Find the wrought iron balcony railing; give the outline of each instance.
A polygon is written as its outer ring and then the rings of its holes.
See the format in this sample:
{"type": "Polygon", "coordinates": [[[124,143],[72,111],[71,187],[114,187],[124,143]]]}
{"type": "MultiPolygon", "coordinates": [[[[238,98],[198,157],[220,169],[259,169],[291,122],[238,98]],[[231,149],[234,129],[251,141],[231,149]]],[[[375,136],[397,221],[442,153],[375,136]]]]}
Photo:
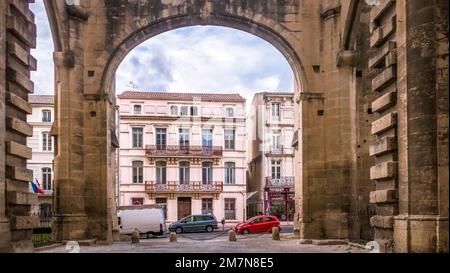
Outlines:
{"type": "Polygon", "coordinates": [[[146,147],[146,153],[147,157],[161,157],[180,156],[184,156],[207,157],[223,157],[223,148],[216,146],[194,146],[188,145],[190,146],[172,145],[151,145],[146,147]]]}
{"type": "Polygon", "coordinates": [[[285,187],[283,188],[295,187],[295,177],[282,177],[279,179],[274,179],[271,177],[266,177],[266,186],[267,188],[276,187],[285,187]]]}
{"type": "Polygon", "coordinates": [[[187,193],[219,193],[223,192],[223,182],[212,182],[208,184],[204,184],[201,182],[193,182],[181,184],[178,182],[168,182],[164,184],[163,183],[159,183],[155,181],[146,181],[145,186],[146,192],[151,193],[176,193],[180,192],[187,193]]]}

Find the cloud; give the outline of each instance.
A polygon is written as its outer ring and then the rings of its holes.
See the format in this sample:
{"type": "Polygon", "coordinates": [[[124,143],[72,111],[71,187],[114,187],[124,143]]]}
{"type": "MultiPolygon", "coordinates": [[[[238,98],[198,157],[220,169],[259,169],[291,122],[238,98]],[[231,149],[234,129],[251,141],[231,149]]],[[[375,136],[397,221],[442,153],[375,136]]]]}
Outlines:
{"type": "Polygon", "coordinates": [[[138,85],[138,90],[153,91],[194,92],[235,92],[244,94],[249,105],[255,92],[291,92],[294,88],[294,79],[292,70],[284,56],[269,43],[253,35],[240,31],[224,27],[196,26],[176,30],[164,33],[150,39],[139,46],[126,57],[117,71],[117,93],[131,89],[128,82],[132,81],[138,85]]]}
{"type": "MultiPolygon", "coordinates": [[[[148,40],[130,52],[120,66],[116,74],[117,93],[131,89],[130,81],[136,84],[138,89],[149,91],[196,92],[234,92],[243,94],[250,105],[254,92],[277,91],[288,92],[294,90],[294,79],[292,69],[282,54],[269,43],[255,36],[242,31],[224,27],[204,26],[197,26],[184,28],[164,33],[148,40]]],[[[53,42],[49,25],[44,6],[42,0],[35,3],[30,5],[35,14],[38,34],[37,41],[37,48],[31,52],[38,61],[38,71],[32,73],[36,94],[54,94],[53,42]]]]}

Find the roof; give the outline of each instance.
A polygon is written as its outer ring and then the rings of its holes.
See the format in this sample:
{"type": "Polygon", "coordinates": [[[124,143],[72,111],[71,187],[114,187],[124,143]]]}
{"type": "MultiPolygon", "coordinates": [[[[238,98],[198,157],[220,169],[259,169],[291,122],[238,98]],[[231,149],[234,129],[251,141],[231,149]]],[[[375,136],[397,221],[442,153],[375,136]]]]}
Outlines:
{"type": "Polygon", "coordinates": [[[29,98],[29,102],[32,104],[49,104],[53,105],[54,103],[54,96],[52,95],[30,95],[29,98]]]}
{"type": "Polygon", "coordinates": [[[154,92],[132,91],[126,91],[117,97],[120,99],[136,99],[159,100],[184,101],[194,101],[198,100],[208,102],[229,102],[242,103],[246,101],[243,97],[236,93],[221,94],[217,93],[184,93],[162,92],[154,92]]]}

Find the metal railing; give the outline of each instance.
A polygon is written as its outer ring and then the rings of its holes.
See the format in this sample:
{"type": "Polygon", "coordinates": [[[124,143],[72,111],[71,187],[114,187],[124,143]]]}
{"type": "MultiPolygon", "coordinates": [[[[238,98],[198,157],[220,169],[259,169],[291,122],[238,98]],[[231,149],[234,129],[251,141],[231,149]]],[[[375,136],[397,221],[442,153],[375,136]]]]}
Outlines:
{"type": "Polygon", "coordinates": [[[225,210],[225,220],[236,220],[236,211],[234,210],[225,210]]]}
{"type": "Polygon", "coordinates": [[[190,146],[174,145],[151,145],[146,147],[146,153],[147,157],[151,157],[174,156],[188,156],[211,157],[223,157],[223,148],[218,146],[194,146],[188,145],[190,146]]]}
{"type": "Polygon", "coordinates": [[[271,177],[266,177],[266,187],[270,188],[271,187],[295,187],[295,177],[282,177],[279,179],[274,179],[271,177]]]}
{"type": "Polygon", "coordinates": [[[34,228],[32,232],[32,237],[33,247],[37,248],[53,244],[54,242],[52,239],[52,214],[50,210],[44,209],[40,209],[38,213],[33,213],[31,216],[38,218],[38,227],[34,228]]]}
{"type": "Polygon", "coordinates": [[[153,181],[146,181],[145,186],[146,192],[151,193],[174,193],[178,192],[195,193],[219,193],[223,192],[223,182],[212,182],[208,184],[204,184],[201,182],[194,182],[179,184],[181,183],[171,181],[164,184],[153,181]]]}

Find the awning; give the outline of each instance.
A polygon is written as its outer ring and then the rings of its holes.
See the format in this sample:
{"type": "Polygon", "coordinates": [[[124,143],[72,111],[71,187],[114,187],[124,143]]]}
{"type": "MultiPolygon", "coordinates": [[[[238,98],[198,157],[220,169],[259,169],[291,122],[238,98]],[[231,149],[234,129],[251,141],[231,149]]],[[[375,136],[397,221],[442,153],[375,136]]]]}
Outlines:
{"type": "Polygon", "coordinates": [[[251,192],[247,193],[247,200],[254,196],[254,195],[258,193],[256,190],[255,192],[251,192]]]}

